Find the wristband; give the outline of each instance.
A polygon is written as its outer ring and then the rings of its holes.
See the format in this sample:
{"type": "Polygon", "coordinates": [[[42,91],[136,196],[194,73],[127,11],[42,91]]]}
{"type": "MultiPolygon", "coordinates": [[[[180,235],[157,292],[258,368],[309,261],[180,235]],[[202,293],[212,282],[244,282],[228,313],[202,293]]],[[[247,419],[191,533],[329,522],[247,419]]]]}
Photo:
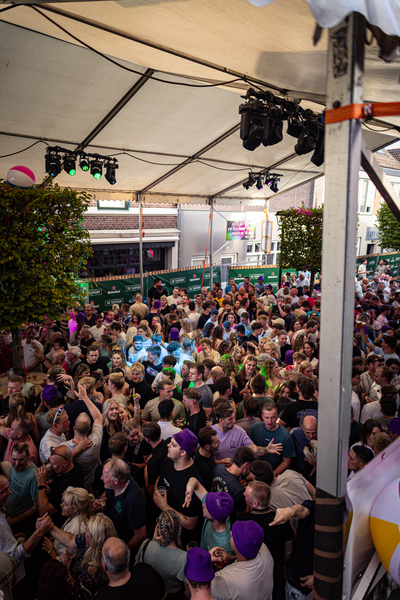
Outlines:
{"type": "Polygon", "coordinates": [[[43,490],[47,487],[44,485],[40,485],[36,488],[40,491],[41,490],[43,490]]]}

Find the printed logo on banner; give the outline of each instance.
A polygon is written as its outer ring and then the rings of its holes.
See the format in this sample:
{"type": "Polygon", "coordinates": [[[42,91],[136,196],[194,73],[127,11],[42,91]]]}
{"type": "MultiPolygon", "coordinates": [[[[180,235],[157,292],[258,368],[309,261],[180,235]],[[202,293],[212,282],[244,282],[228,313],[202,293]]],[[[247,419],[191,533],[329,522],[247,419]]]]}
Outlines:
{"type": "Polygon", "coordinates": [[[140,291],[141,287],[139,282],[138,284],[130,285],[125,286],[125,291],[128,292],[136,291],[140,291]]]}
{"type": "Polygon", "coordinates": [[[98,304],[93,303],[95,302],[91,302],[93,309],[99,309],[100,305],[98,304]]]}
{"type": "Polygon", "coordinates": [[[197,286],[191,286],[187,288],[188,290],[188,292],[200,291],[201,287],[200,285],[195,285],[197,286]]]}
{"type": "Polygon", "coordinates": [[[119,304],[124,303],[124,298],[116,298],[114,299],[109,299],[104,301],[105,306],[111,306],[114,304],[119,304]]]}
{"type": "Polygon", "coordinates": [[[117,289],[116,286],[112,286],[111,291],[106,292],[109,294],[112,294],[121,293],[121,290],[117,289]]]}
{"type": "Polygon", "coordinates": [[[102,290],[100,289],[90,289],[89,291],[89,295],[92,296],[98,296],[102,295],[102,290]]]}
{"type": "Polygon", "coordinates": [[[179,277],[170,280],[170,284],[174,284],[173,285],[180,283],[186,283],[186,277],[179,277]]]}

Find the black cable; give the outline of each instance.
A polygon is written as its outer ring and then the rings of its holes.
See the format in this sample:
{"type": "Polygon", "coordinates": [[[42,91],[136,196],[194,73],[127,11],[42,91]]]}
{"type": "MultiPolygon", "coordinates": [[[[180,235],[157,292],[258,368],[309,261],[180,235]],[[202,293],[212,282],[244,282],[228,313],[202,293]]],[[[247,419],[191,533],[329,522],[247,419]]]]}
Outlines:
{"type": "Polygon", "coordinates": [[[6,158],[12,156],[22,153],[28,150],[37,144],[42,143],[47,144],[45,145],[50,146],[48,143],[43,140],[38,140],[31,145],[24,149],[16,152],[1,156],[0,155],[0,159],[6,158]]]}
{"type": "Polygon", "coordinates": [[[138,75],[147,77],[149,79],[172,85],[177,85],[198,88],[207,88],[228,85],[240,81],[246,81],[242,78],[238,78],[213,84],[192,84],[181,82],[176,82],[170,81],[149,75],[146,74],[123,65],[97,50],[71,33],[47,15],[43,13],[34,5],[30,5],[32,9],[33,9],[77,42],[93,52],[117,66],[131,73],[138,75]]]}
{"type": "Polygon", "coordinates": [[[396,128],[395,126],[386,128],[387,129],[373,129],[373,128],[369,126],[364,122],[363,125],[368,129],[374,132],[383,132],[393,130],[393,129],[396,130],[396,128]]]}
{"type": "Polygon", "coordinates": [[[249,168],[251,171],[251,167],[243,167],[235,169],[229,169],[215,166],[207,163],[200,159],[196,159],[196,160],[192,162],[198,162],[204,165],[218,170],[225,171],[237,172],[240,171],[249,171],[249,168]]]}

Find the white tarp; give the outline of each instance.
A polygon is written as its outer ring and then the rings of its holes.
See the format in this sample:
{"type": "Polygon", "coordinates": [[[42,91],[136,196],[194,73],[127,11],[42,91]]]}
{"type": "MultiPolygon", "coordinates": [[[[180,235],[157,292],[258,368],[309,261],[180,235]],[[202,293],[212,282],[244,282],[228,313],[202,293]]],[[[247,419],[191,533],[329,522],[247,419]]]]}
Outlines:
{"type": "MultiPolygon", "coordinates": [[[[353,12],[357,12],[365,16],[368,23],[381,29],[384,34],[391,36],[400,36],[400,4],[398,0],[306,0],[311,9],[316,20],[321,27],[328,28],[335,27],[353,12]]],[[[266,6],[275,0],[249,0],[250,3],[256,6],[266,6]]]]}

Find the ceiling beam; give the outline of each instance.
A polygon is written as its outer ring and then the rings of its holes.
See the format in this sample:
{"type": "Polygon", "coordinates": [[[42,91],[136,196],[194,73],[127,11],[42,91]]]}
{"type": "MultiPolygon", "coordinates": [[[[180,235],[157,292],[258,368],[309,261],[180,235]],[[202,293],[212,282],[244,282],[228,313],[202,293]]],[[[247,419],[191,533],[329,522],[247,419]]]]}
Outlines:
{"type": "Polygon", "coordinates": [[[180,164],[176,166],[172,169],[148,185],[140,191],[140,194],[146,193],[148,191],[186,166],[192,163],[206,152],[214,147],[220,143],[240,129],[240,123],[239,123],[213,141],[180,164]]]}
{"type": "Polygon", "coordinates": [[[95,127],[81,143],[76,147],[75,152],[83,151],[86,146],[100,133],[131,100],[145,84],[154,73],[154,69],[147,69],[144,74],[140,77],[130,89],[115,105],[108,113],[95,127]]]}

